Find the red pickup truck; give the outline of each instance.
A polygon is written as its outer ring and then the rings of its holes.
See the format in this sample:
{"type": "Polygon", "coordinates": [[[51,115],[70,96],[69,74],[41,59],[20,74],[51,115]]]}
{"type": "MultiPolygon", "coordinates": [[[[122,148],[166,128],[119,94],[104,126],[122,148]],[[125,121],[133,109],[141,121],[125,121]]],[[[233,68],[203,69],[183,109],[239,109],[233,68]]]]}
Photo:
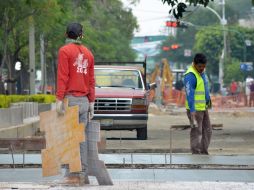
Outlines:
{"type": "Polygon", "coordinates": [[[95,104],[95,111],[94,120],[99,120],[101,125],[102,130],[137,130],[137,139],[142,140],[147,140],[147,132],[148,110],[149,103],[148,98],[150,90],[146,88],[146,67],[145,62],[108,62],[100,63],[96,62],[95,69],[96,86],[95,93],[96,97],[95,104]],[[143,67],[137,66],[141,64],[143,65],[143,67]]]}

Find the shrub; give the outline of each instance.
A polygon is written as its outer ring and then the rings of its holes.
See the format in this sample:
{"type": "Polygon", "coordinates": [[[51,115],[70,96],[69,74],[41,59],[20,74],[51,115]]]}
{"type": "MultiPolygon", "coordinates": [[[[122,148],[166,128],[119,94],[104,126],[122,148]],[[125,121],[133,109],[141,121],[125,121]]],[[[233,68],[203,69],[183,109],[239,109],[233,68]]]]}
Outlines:
{"type": "Polygon", "coordinates": [[[53,95],[39,94],[41,95],[0,95],[0,108],[7,108],[9,107],[11,103],[22,102],[31,102],[46,103],[50,103],[55,102],[55,96],[53,95]]]}

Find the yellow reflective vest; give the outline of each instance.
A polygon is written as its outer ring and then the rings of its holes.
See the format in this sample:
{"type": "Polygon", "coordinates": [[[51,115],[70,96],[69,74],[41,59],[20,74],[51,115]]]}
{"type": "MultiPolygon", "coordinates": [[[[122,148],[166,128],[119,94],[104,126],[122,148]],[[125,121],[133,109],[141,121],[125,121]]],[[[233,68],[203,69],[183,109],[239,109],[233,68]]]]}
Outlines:
{"type": "MultiPolygon", "coordinates": [[[[202,111],[206,110],[206,106],[205,91],[205,87],[204,82],[201,76],[196,69],[192,66],[191,65],[184,75],[185,75],[191,72],[192,73],[195,75],[197,82],[195,90],[194,98],[194,102],[195,110],[198,111],[202,111]]],[[[187,99],[186,99],[185,103],[186,109],[189,109],[189,107],[187,99]]]]}

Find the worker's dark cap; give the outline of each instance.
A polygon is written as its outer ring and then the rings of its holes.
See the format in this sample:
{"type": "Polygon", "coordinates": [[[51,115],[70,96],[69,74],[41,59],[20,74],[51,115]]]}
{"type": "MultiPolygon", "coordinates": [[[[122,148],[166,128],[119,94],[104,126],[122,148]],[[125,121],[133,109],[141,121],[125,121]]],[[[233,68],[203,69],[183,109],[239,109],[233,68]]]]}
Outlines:
{"type": "Polygon", "coordinates": [[[70,38],[76,39],[78,37],[82,36],[83,30],[83,26],[81,24],[77,23],[72,23],[68,24],[66,31],[67,36],[70,38]]]}

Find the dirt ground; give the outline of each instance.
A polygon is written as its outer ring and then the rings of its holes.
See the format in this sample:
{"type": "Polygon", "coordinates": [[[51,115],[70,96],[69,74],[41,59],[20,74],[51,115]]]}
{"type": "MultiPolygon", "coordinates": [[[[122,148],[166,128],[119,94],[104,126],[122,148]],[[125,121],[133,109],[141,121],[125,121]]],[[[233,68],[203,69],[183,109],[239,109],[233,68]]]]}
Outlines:
{"type": "MultiPolygon", "coordinates": [[[[150,107],[148,125],[148,140],[141,141],[136,139],[136,131],[107,131],[103,133],[106,138],[106,151],[109,152],[155,152],[170,152],[170,129],[171,125],[182,124],[180,125],[188,124],[188,120],[184,109],[172,108],[165,110],[159,109],[154,105],[150,107]]],[[[254,154],[254,109],[231,109],[220,111],[210,111],[211,124],[222,124],[223,128],[214,129],[213,131],[211,143],[209,147],[209,154],[215,155],[254,154]]],[[[190,129],[186,129],[184,130],[176,130],[172,131],[172,151],[175,153],[190,153],[189,144],[189,137],[190,129]]]]}

